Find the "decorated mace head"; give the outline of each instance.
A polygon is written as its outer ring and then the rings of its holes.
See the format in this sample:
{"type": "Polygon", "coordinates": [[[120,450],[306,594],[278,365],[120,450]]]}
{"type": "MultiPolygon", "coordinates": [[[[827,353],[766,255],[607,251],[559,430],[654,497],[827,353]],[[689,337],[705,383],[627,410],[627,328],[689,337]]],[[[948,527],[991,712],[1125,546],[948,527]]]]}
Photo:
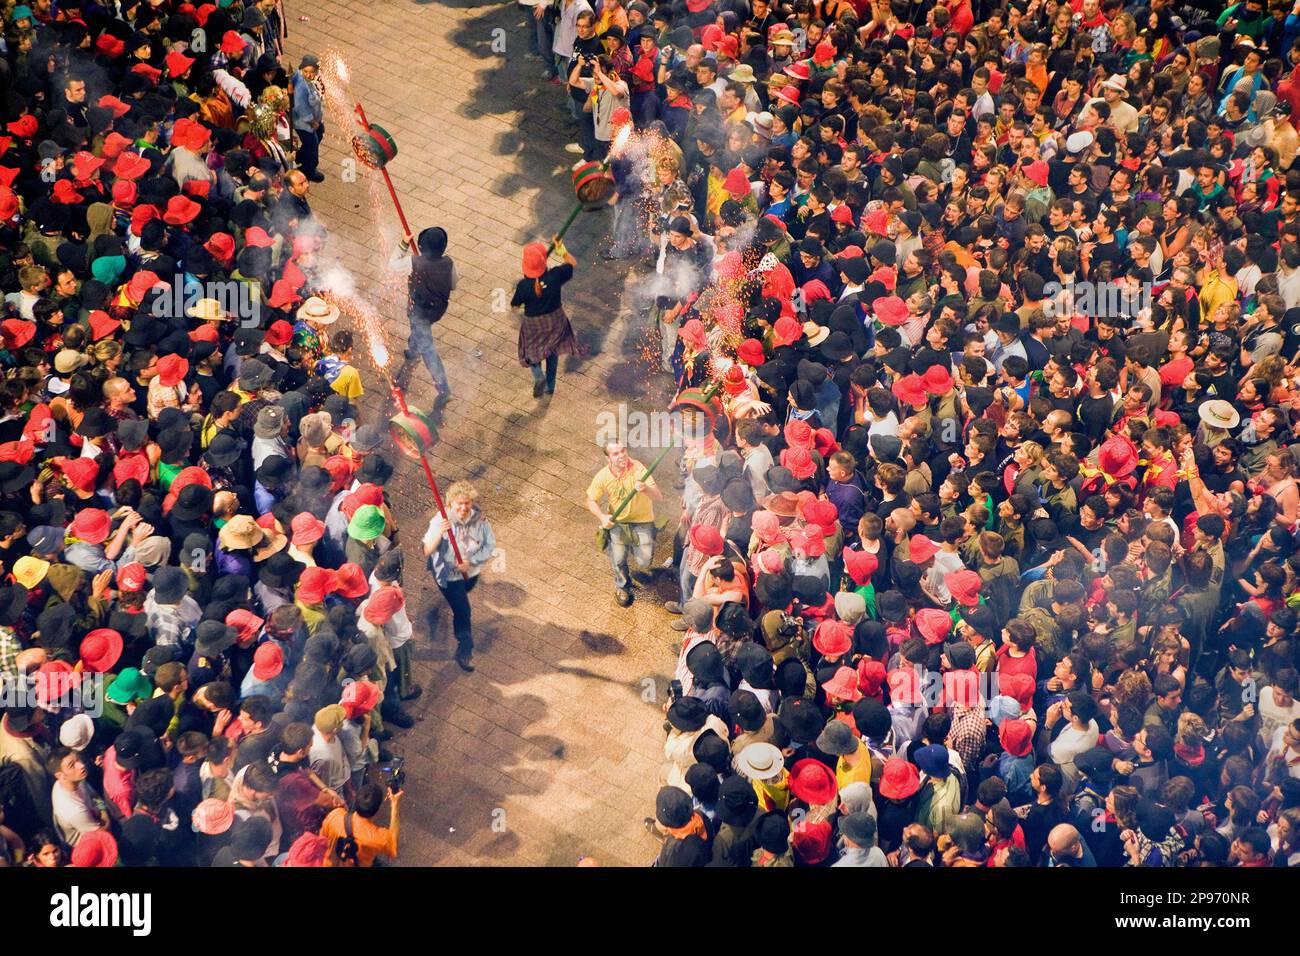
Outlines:
{"type": "Polygon", "coordinates": [[[418,460],[431,451],[438,440],[437,428],[423,412],[413,407],[408,407],[406,411],[392,417],[389,424],[390,436],[400,451],[409,458],[418,460]]]}
{"type": "Polygon", "coordinates": [[[721,441],[727,441],[730,437],[732,424],[718,391],[711,389],[687,388],[680,391],[670,407],[670,413],[677,417],[681,423],[682,433],[688,440],[701,440],[711,431],[721,441]]]}
{"type": "Polygon", "coordinates": [[[382,168],[397,155],[397,146],[391,134],[378,125],[371,124],[362,127],[360,133],[352,138],[351,144],[355,155],[362,164],[370,168],[377,169],[382,168]]]}
{"type": "Polygon", "coordinates": [[[593,206],[605,202],[613,192],[614,181],[612,176],[602,164],[591,161],[579,162],[574,168],[572,176],[575,195],[584,205],[593,206]]]}

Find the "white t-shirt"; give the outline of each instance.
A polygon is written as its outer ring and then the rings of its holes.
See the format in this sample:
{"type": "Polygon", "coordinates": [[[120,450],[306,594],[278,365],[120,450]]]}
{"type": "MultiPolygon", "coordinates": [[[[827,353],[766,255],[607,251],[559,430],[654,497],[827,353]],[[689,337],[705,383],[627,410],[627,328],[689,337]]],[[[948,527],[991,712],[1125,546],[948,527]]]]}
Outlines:
{"type": "Polygon", "coordinates": [[[1261,718],[1260,737],[1263,741],[1270,742],[1278,728],[1283,727],[1300,718],[1300,700],[1293,700],[1289,707],[1283,708],[1275,702],[1273,688],[1269,686],[1261,690],[1257,708],[1261,718]]]}
{"type": "Polygon", "coordinates": [[[94,803],[95,793],[88,783],[81,781],[74,790],[69,791],[56,783],[52,789],[53,819],[59,835],[68,846],[75,846],[84,834],[95,830],[102,829],[104,825],[94,803]]]}
{"type": "Polygon", "coordinates": [[[329,788],[336,789],[343,787],[349,778],[351,769],[342,743],[337,734],[330,741],[326,741],[318,730],[314,728],[309,757],[311,769],[317,773],[329,788]]]}
{"type": "Polygon", "coordinates": [[[1050,755],[1053,762],[1059,765],[1071,764],[1076,756],[1096,746],[1099,736],[1099,729],[1095,721],[1089,721],[1088,727],[1080,732],[1072,723],[1063,730],[1051,744],[1050,755]]]}

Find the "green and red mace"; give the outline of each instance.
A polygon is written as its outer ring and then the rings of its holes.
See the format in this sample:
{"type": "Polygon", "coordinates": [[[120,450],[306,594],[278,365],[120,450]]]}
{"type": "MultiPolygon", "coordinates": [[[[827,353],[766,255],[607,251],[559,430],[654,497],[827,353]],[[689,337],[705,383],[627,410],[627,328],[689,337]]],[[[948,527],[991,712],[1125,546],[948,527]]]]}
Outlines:
{"type": "MultiPolygon", "coordinates": [[[[723,379],[717,378],[706,389],[688,388],[679,392],[670,407],[670,412],[676,413],[683,419],[683,432],[691,424],[698,430],[700,423],[723,440],[730,434],[731,423],[719,395],[724,384],[723,379]]],[[[654,473],[673,448],[671,441],[645,469],[638,481],[644,482],[654,473]]],[[[638,493],[634,489],[614,509],[610,515],[611,521],[616,522],[638,493]]],[[[596,534],[597,547],[603,550],[608,546],[610,529],[598,528],[596,534]]]]}
{"type": "Polygon", "coordinates": [[[383,128],[369,123],[359,101],[355,106],[355,112],[361,129],[352,139],[352,148],[357,158],[363,165],[379,171],[386,185],[405,235],[412,235],[386,165],[397,156],[397,145],[392,135],[383,128]]]}
{"type": "Polygon", "coordinates": [[[548,248],[548,255],[554,250],[556,241],[561,240],[583,209],[595,209],[605,202],[613,192],[614,182],[608,171],[613,157],[626,143],[633,131],[630,113],[624,108],[616,109],[611,121],[618,130],[611,144],[610,153],[603,162],[586,161],[578,163],[572,170],[573,187],[577,201],[548,248]]]}
{"type": "MultiPolygon", "coordinates": [[[[407,404],[404,394],[388,373],[386,362],[379,365],[400,412],[389,421],[390,435],[398,449],[409,458],[419,461],[439,512],[447,527],[447,533],[457,564],[462,563],[463,559],[433,472],[427,457],[439,439],[437,429],[431,418],[422,411],[407,404]]],[[[369,123],[359,101],[354,108],[360,127],[351,144],[355,155],[362,164],[380,172],[386,185],[405,236],[412,234],[386,166],[397,154],[397,145],[393,137],[382,127],[369,123]]]]}

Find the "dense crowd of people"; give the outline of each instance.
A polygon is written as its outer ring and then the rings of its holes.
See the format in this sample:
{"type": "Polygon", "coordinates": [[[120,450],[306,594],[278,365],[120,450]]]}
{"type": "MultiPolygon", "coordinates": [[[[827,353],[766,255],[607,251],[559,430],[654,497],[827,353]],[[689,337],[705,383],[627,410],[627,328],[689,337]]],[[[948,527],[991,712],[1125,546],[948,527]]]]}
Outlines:
{"type": "MultiPolygon", "coordinates": [[[[561,0],[534,9],[537,49],[578,131],[570,151],[611,162],[615,224],[603,255],[632,260],[664,369],[676,378],[685,434],[683,510],[670,564],[680,592],[668,606],[683,642],[666,712],[662,787],[647,825],[663,842],[657,866],[1289,866],[1300,858],[1300,709],[1296,663],[1300,575],[1300,174],[1292,112],[1300,103],[1300,5],[1249,0],[1210,13],[1166,0],[685,0],[679,3],[561,0]]],[[[606,538],[619,605],[649,583],[663,497],[649,468],[614,441],[586,496],[606,538]]]]}
{"type": "MultiPolygon", "coordinates": [[[[363,414],[353,333],[321,291],[319,257],[327,233],[310,208],[326,114],[317,57],[287,58],[283,14],[275,0],[204,4],[127,0],[107,8],[80,0],[38,0],[30,5],[3,4],[0,267],[5,313],[0,323],[0,704],[0,866],[367,866],[398,854],[403,771],[387,742],[415,721],[404,705],[421,693],[410,672],[412,638],[396,524],[385,489],[394,467],[386,421],[363,414]]],[[[446,488],[447,520],[435,516],[422,540],[429,572],[456,609],[457,662],[473,670],[467,594],[493,545],[472,485],[446,488]]],[[[430,357],[419,336],[444,314],[455,279],[441,228],[408,238],[413,340],[407,361],[430,357]]]]}

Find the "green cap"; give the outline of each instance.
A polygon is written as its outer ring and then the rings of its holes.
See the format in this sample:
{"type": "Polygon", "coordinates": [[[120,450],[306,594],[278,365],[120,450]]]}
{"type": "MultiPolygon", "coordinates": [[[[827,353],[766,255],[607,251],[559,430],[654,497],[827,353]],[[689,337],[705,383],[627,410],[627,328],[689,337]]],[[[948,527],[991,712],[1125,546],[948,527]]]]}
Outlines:
{"type": "Polygon", "coordinates": [[[127,667],[112,681],[104,695],[111,701],[118,704],[125,705],[136,700],[149,698],[154,690],[150,681],[139,669],[132,667],[127,667]]]}
{"type": "Polygon", "coordinates": [[[357,540],[365,542],[373,540],[381,535],[385,526],[385,520],[383,514],[376,505],[363,505],[356,510],[348,526],[348,535],[357,540]]]}
{"type": "Polygon", "coordinates": [[[95,279],[108,285],[112,285],[126,268],[126,259],[121,256],[100,256],[91,265],[91,272],[95,279]]]}
{"type": "Polygon", "coordinates": [[[32,12],[29,6],[24,4],[15,6],[11,14],[10,22],[13,23],[23,19],[34,19],[32,12]]]}

